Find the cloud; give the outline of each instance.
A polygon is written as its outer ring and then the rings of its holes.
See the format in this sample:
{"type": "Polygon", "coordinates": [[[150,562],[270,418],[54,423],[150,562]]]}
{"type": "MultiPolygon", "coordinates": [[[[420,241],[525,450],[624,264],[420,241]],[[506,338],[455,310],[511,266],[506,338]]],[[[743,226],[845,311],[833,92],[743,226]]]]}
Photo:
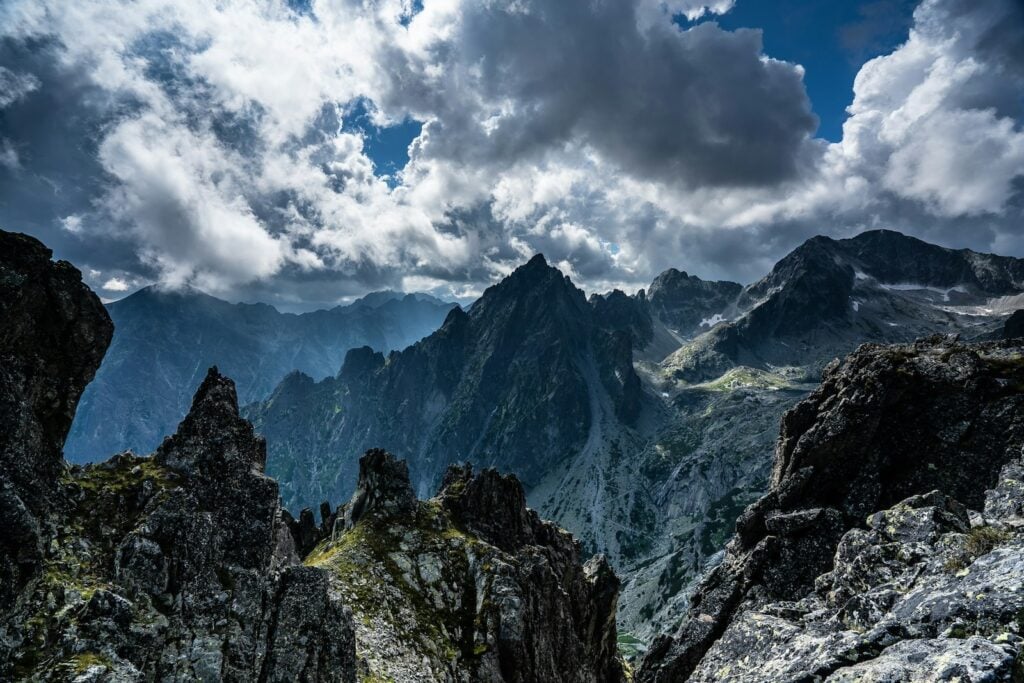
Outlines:
{"type": "Polygon", "coordinates": [[[20,100],[39,87],[39,80],[31,74],[14,72],[4,66],[0,66],[0,110],[20,100]]]}
{"type": "MultiPolygon", "coordinates": [[[[96,272],[95,284],[162,282],[167,285],[191,284],[230,298],[263,299],[290,307],[325,305],[377,288],[424,287],[451,297],[477,292],[538,250],[591,290],[641,287],[672,265],[708,277],[750,280],[802,240],[818,232],[841,236],[876,226],[900,229],[943,243],[1023,255],[1024,171],[1024,11],[1016,0],[926,0],[917,8],[907,42],[860,69],[840,143],[813,138],[817,123],[803,85],[803,68],[765,55],[759,30],[726,31],[710,20],[686,29],[672,19],[728,13],[734,0],[623,0],[611,3],[532,0],[317,1],[298,12],[282,0],[97,1],[11,0],[0,5],[0,148],[1,219],[6,227],[39,233],[60,255],[96,272]],[[422,122],[406,167],[383,179],[353,118],[364,113],[373,127],[422,122]],[[99,271],[122,275],[101,281],[99,271]]],[[[849,41],[870,41],[888,0],[848,31],[849,41]]]]}
{"type": "Polygon", "coordinates": [[[105,291],[116,292],[123,292],[129,290],[129,285],[125,280],[115,277],[107,280],[102,286],[105,291]]]}
{"type": "Polygon", "coordinates": [[[917,10],[909,40],[896,51],[867,63],[857,76],[850,118],[844,130],[843,150],[849,161],[860,166],[865,175],[878,176],[885,189],[898,197],[918,201],[932,216],[949,218],[966,215],[1003,214],[1016,191],[1015,179],[1024,175],[1024,131],[1021,124],[1024,63],[1021,54],[1024,37],[1024,7],[1011,1],[971,3],[926,0],[917,10]]]}
{"type": "Polygon", "coordinates": [[[72,214],[61,219],[60,224],[63,229],[70,233],[77,234],[82,231],[82,220],[81,216],[72,214]]]}
{"type": "Polygon", "coordinates": [[[759,30],[724,31],[711,21],[683,31],[669,20],[671,10],[703,13],[705,4],[672,3],[668,10],[630,2],[566,3],[523,0],[514,3],[474,2],[454,3],[448,13],[423,11],[410,22],[408,39],[418,49],[384,54],[388,70],[398,74],[383,94],[386,105],[406,110],[427,123],[419,156],[464,165],[507,165],[522,160],[536,160],[566,145],[587,147],[630,175],[694,187],[772,185],[795,176],[812,160],[813,146],[807,144],[817,125],[803,86],[801,67],[764,57],[759,30]],[[407,88],[408,82],[427,82],[430,88],[407,88]]]}
{"type": "Polygon", "coordinates": [[[167,285],[176,286],[191,282],[216,291],[223,288],[223,281],[244,282],[274,275],[292,254],[286,241],[269,233],[255,216],[244,195],[245,160],[223,148],[213,136],[196,132],[149,113],[120,123],[103,141],[98,154],[105,168],[117,182],[102,200],[108,213],[126,226],[127,233],[139,240],[143,258],[156,266],[167,285]]]}

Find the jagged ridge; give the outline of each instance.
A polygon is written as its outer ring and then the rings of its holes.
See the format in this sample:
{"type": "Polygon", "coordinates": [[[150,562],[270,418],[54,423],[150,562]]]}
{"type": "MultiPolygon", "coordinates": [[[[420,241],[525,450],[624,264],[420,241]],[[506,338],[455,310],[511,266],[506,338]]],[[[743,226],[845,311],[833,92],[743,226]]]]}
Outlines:
{"type": "Polygon", "coordinates": [[[528,508],[518,479],[489,469],[474,475],[470,466],[450,468],[435,499],[416,501],[405,464],[382,450],[370,450],[360,460],[359,480],[353,499],[334,515],[334,522],[305,562],[331,571],[335,586],[354,610],[359,657],[368,663],[370,677],[407,682],[440,680],[608,683],[623,681],[624,675],[616,644],[615,611],[619,582],[602,556],[582,564],[579,543],[528,508]]]}
{"type": "Polygon", "coordinates": [[[288,377],[269,399],[246,413],[271,443],[269,470],[286,482],[285,501],[294,507],[349,491],[354,484],[355,460],[349,454],[380,446],[408,458],[412,479],[419,494],[434,490],[449,463],[466,460],[480,466],[498,466],[517,475],[528,487],[583,450],[595,423],[605,418],[635,423],[645,398],[633,365],[629,331],[605,327],[583,295],[564,275],[537,256],[486,292],[468,311],[453,310],[437,332],[404,351],[383,355],[364,348],[350,351],[337,377],[316,384],[298,374],[288,377]],[[606,404],[612,415],[601,412],[606,404]]]}
{"type": "Polygon", "coordinates": [[[276,484],[262,474],[266,446],[239,417],[234,384],[212,369],[197,393],[188,417],[151,459],[124,453],[96,466],[69,469],[60,452],[82,390],[98,366],[113,328],[99,300],[81,284],[79,272],[64,262],[50,263],[50,252],[32,238],[0,232],[0,326],[4,350],[0,400],[6,427],[0,440],[3,489],[0,504],[15,533],[5,533],[0,550],[4,600],[0,607],[0,678],[43,680],[170,680],[355,681],[353,626],[342,605],[328,594],[326,573],[297,566],[295,543],[281,517],[276,484]]]}

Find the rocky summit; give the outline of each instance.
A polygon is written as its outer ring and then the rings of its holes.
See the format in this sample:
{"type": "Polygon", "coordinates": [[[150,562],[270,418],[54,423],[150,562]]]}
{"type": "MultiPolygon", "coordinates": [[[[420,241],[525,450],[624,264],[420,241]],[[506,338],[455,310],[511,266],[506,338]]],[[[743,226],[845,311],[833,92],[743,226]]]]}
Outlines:
{"type": "Polygon", "coordinates": [[[45,550],[13,605],[4,612],[0,635],[0,677],[39,680],[116,681],[166,681],[356,681],[354,630],[350,614],[341,601],[330,594],[327,573],[300,566],[291,531],[279,507],[277,485],[263,474],[264,444],[238,416],[233,383],[211,369],[179,431],[148,459],[125,452],[103,463],[84,467],[61,467],[50,512],[41,524],[45,550]]]}
{"type": "Polygon", "coordinates": [[[3,333],[0,397],[5,427],[0,447],[3,480],[2,511],[6,527],[0,552],[4,593],[0,611],[0,679],[111,681],[166,680],[355,680],[352,620],[340,603],[328,594],[327,574],[299,566],[288,527],[282,523],[276,484],[262,474],[265,444],[239,416],[233,383],[212,370],[199,391],[188,416],[152,459],[123,453],[100,465],[69,468],[60,454],[82,389],[95,372],[111,336],[112,325],[97,297],[81,284],[79,272],[65,262],[51,263],[50,252],[32,238],[0,232],[3,333]]]}
{"type": "Polygon", "coordinates": [[[633,368],[630,334],[585,297],[565,276],[538,255],[488,291],[467,311],[454,308],[438,331],[408,348],[385,355],[366,347],[349,352],[337,376],[317,382],[299,372],[288,376],[267,399],[246,411],[270,444],[269,470],[287,483],[284,501],[293,507],[347,494],[355,484],[356,455],[370,448],[382,446],[408,460],[414,490],[426,496],[439,484],[449,464],[463,461],[513,472],[531,488],[547,477],[558,479],[578,458],[591,458],[600,447],[605,423],[635,425],[652,403],[633,368]]]}
{"type": "Polygon", "coordinates": [[[582,564],[579,542],[526,507],[519,480],[489,469],[474,475],[469,466],[449,468],[438,496],[425,501],[415,500],[405,463],[378,449],[361,457],[357,489],[351,501],[337,512],[329,529],[304,562],[329,571],[332,589],[351,607],[356,627],[356,648],[366,681],[474,681],[608,683],[625,680],[616,642],[615,613],[619,582],[602,556],[582,564]]]}
{"type": "Polygon", "coordinates": [[[741,514],[723,560],[700,582],[678,633],[654,641],[635,678],[644,682],[736,680],[915,681],[919,680],[1010,681],[1020,676],[1024,573],[1021,529],[1024,488],[1021,482],[1024,441],[1024,350],[1017,341],[964,345],[951,338],[939,337],[903,346],[865,345],[843,362],[828,367],[820,388],[784,416],[768,493],[741,514]]]}

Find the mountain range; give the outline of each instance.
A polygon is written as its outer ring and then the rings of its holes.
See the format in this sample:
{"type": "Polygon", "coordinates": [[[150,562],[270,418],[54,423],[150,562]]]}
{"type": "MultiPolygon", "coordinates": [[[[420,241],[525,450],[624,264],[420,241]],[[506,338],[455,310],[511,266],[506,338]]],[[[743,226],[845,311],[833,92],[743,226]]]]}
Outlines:
{"type": "Polygon", "coordinates": [[[1018,260],[940,249],[887,232],[806,245],[762,282],[743,288],[670,272],[650,292],[586,296],[539,255],[485,293],[468,311],[452,309],[439,330],[402,351],[350,350],[339,375],[316,382],[295,373],[280,384],[301,382],[288,411],[284,393],[240,411],[235,383],[209,367],[180,423],[148,458],[126,452],[87,466],[69,464],[61,457],[77,406],[115,332],[109,314],[73,268],[30,237],[0,232],[0,488],[0,679],[120,681],[156,680],[571,682],[588,683],[798,680],[1015,681],[1024,655],[1024,409],[1024,349],[1020,333],[1018,260]],[[275,457],[303,458],[301,450],[273,452],[292,434],[283,430],[269,445],[242,413],[324,429],[305,446],[323,469],[349,462],[352,486],[345,496],[292,516],[280,499],[304,495],[267,475],[275,457]],[[920,264],[932,255],[944,268],[891,272],[878,267],[877,242],[920,264]],[[910,343],[861,343],[864,330],[909,334],[938,320],[941,332],[910,343]],[[765,305],[782,321],[753,344],[716,346],[767,319],[765,305]],[[405,460],[373,447],[356,460],[344,452],[368,434],[407,451],[405,460]],[[829,282],[849,293],[840,316],[829,282]],[[543,517],[555,517],[579,529],[577,538],[543,517]],[[712,350],[705,368],[686,349],[712,350]],[[826,357],[847,344],[858,347],[841,360],[826,357]],[[669,338],[682,346],[657,360],[669,338]],[[778,434],[773,454],[761,451],[778,434]],[[676,301],[672,288],[692,292],[676,301]]]}
{"type": "Polygon", "coordinates": [[[335,374],[348,350],[366,345],[383,350],[403,348],[435,330],[453,305],[423,294],[373,293],[346,306],[300,314],[281,313],[267,304],[232,304],[190,288],[171,290],[150,286],[106,306],[115,327],[114,338],[96,377],[84,394],[65,447],[68,460],[82,463],[107,457],[110,453],[130,449],[143,454],[154,450],[188,410],[192,395],[210,365],[216,365],[235,378],[242,403],[263,399],[290,372],[297,369],[319,379],[335,374]]]}
{"type": "Polygon", "coordinates": [[[285,506],[293,512],[347,496],[356,484],[359,453],[380,446],[407,460],[413,489],[424,498],[437,490],[450,464],[463,462],[513,473],[522,480],[531,506],[574,533],[590,551],[604,553],[624,578],[618,613],[621,628],[644,643],[682,620],[694,584],[731,537],[734,517],[766,491],[779,418],[816,387],[824,367],[866,342],[903,343],[938,332],[981,341],[1012,333],[1024,301],[1022,260],[940,247],[890,231],[870,231],[849,239],[811,238],[780,261],[764,278],[746,286],[669,269],[638,293],[586,294],[538,254],[464,309],[420,295],[374,294],[345,307],[299,315],[283,314],[266,305],[230,304],[191,290],[171,292],[150,288],[106,307],[115,323],[114,339],[94,382],[87,387],[65,448],[69,461],[94,459],[127,448],[148,453],[174,430],[207,366],[214,364],[236,379],[242,412],[268,441],[267,473],[277,479],[285,506]]]}
{"type": "Polygon", "coordinates": [[[355,454],[379,445],[408,460],[414,486],[421,494],[435,489],[449,463],[460,462],[512,472],[522,479],[531,505],[572,532],[593,551],[604,553],[625,577],[619,625],[644,640],[678,623],[694,581],[729,539],[736,515],[766,491],[778,419],[816,386],[825,365],[867,341],[897,343],[940,332],[978,340],[999,337],[1008,313],[1024,301],[1022,260],[941,248],[894,232],[873,231],[845,240],[813,238],[779,262],[767,276],[746,287],[731,282],[708,282],[679,271],[663,272],[646,291],[587,296],[539,255],[487,291],[468,311],[452,310],[439,330],[411,347],[385,355],[366,348],[350,351],[337,375],[319,382],[301,373],[290,374],[267,399],[244,410],[268,441],[268,472],[280,479],[285,505],[295,509],[342,495],[354,486],[355,454]]]}
{"type": "Polygon", "coordinates": [[[190,681],[349,683],[376,681],[424,681],[625,683],[625,668],[616,646],[615,615],[619,581],[602,557],[585,562],[573,537],[526,508],[522,488],[514,477],[453,467],[435,498],[417,501],[404,463],[377,449],[360,458],[358,486],[348,504],[324,510],[319,529],[305,513],[296,519],[280,507],[277,483],[265,475],[266,443],[239,414],[236,385],[215,368],[208,369],[180,426],[148,458],[125,452],[85,467],[67,464],[61,453],[81,393],[96,371],[114,330],[109,315],[69,262],[52,262],[49,250],[30,237],[0,231],[0,437],[0,618],[0,680],[101,682],[190,681]]]}

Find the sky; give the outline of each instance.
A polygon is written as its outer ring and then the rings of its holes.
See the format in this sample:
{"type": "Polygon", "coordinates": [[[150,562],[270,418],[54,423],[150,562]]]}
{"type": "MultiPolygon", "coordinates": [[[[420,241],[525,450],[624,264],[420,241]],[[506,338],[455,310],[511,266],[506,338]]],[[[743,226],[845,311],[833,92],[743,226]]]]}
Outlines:
{"type": "Polygon", "coordinates": [[[1024,2],[1018,0],[470,0],[98,0],[4,0],[0,5],[0,228],[34,234],[81,269],[87,282],[109,300],[146,285],[193,286],[230,300],[265,301],[293,311],[325,306],[386,287],[467,300],[539,251],[588,291],[641,288],[668,266],[713,279],[755,280],[790,250],[817,233],[843,238],[874,227],[895,229],[944,245],[1024,257],[1024,2]]]}

